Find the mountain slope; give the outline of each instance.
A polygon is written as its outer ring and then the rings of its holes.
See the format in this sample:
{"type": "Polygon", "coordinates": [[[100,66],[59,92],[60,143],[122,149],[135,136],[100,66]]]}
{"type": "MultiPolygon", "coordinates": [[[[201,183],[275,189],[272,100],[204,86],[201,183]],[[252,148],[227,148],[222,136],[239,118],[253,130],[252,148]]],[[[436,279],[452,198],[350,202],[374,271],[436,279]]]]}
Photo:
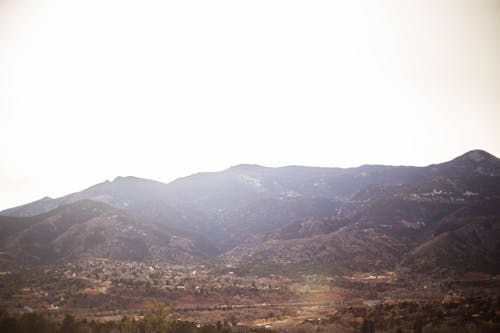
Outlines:
{"type": "Polygon", "coordinates": [[[255,273],[274,273],[278,272],[287,274],[311,272],[320,272],[332,274],[348,274],[354,271],[392,270],[401,257],[408,249],[407,245],[395,238],[381,232],[376,228],[354,224],[343,227],[334,232],[302,238],[279,240],[269,240],[249,246],[238,246],[225,254],[226,260],[238,263],[239,268],[255,273]]]}
{"type": "Polygon", "coordinates": [[[435,236],[419,245],[412,250],[402,263],[405,267],[422,272],[441,271],[451,266],[456,272],[479,271],[495,274],[500,273],[500,196],[493,199],[481,200],[461,209],[441,220],[435,230],[435,236]]]}
{"type": "Polygon", "coordinates": [[[84,199],[102,202],[110,205],[116,208],[126,208],[132,204],[137,204],[150,201],[164,196],[166,184],[151,180],[134,177],[118,177],[111,182],[107,181],[97,184],[79,192],[74,193],[55,199],[47,197],[37,201],[2,211],[0,215],[7,216],[32,216],[42,214],[60,206],[70,204],[84,199]]]}
{"type": "Polygon", "coordinates": [[[1,217],[0,222],[0,237],[2,241],[2,250],[12,258],[22,262],[33,263],[47,263],[77,260],[88,257],[96,257],[132,261],[161,261],[175,263],[186,263],[199,262],[207,259],[207,255],[214,254],[215,248],[211,253],[206,247],[199,249],[194,239],[189,237],[189,233],[170,229],[142,220],[125,211],[114,208],[106,204],[89,200],[81,200],[69,205],[65,205],[44,214],[27,218],[19,218],[1,217]]]}
{"type": "Polygon", "coordinates": [[[55,199],[45,198],[33,203],[3,211],[0,220],[0,235],[3,253],[30,261],[48,262],[95,256],[124,260],[161,260],[169,262],[199,262],[223,250],[223,258],[251,270],[266,267],[287,267],[319,269],[344,273],[354,270],[399,269],[417,271],[457,270],[461,267],[492,271],[488,266],[500,265],[496,243],[499,211],[494,208],[500,200],[500,160],[487,152],[475,150],[444,163],[421,167],[366,165],[355,168],[323,168],[294,166],[271,168],[254,165],[239,165],[220,172],[201,173],[182,178],[168,184],[132,177],[119,177],[111,182],[106,181],[79,192],[55,199]],[[476,255],[482,255],[484,260],[474,261],[476,255]],[[447,253],[457,260],[449,260],[447,253]]]}
{"type": "Polygon", "coordinates": [[[497,273],[500,262],[500,177],[483,175],[463,178],[457,177],[443,179],[441,175],[436,181],[419,184],[366,188],[355,196],[363,200],[344,202],[334,217],[305,219],[287,224],[270,232],[250,236],[243,242],[224,255],[226,259],[237,263],[245,269],[254,272],[265,272],[265,268],[280,269],[296,272],[312,270],[340,273],[353,272],[357,270],[372,270],[387,269],[431,273],[475,271],[497,273]]]}

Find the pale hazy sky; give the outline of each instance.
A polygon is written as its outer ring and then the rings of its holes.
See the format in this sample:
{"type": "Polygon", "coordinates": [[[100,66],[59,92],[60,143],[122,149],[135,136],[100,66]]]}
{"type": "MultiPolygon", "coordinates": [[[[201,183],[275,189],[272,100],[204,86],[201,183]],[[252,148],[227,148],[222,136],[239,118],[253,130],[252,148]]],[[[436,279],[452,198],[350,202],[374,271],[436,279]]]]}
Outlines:
{"type": "Polygon", "coordinates": [[[121,175],[132,175],[166,181],[196,172],[218,170],[240,163],[254,163],[270,166],[295,164],[321,166],[355,166],[366,163],[424,165],[449,159],[476,147],[500,156],[500,1],[465,0],[365,1],[244,1],[0,0],[0,209],[28,202],[47,195],[57,197],[121,175]]]}

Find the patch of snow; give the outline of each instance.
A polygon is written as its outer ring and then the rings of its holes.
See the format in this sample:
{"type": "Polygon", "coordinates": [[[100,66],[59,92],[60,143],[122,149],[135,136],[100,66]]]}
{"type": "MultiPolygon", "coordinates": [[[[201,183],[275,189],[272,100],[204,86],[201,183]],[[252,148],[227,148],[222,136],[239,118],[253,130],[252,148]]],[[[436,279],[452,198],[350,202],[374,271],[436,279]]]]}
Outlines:
{"type": "Polygon", "coordinates": [[[291,190],[288,191],[280,193],[284,196],[291,198],[301,197],[303,195],[298,192],[291,190]]]}
{"type": "Polygon", "coordinates": [[[240,175],[242,182],[248,186],[256,188],[260,188],[263,186],[262,182],[263,181],[259,179],[246,174],[241,174],[243,175],[240,175]]]}

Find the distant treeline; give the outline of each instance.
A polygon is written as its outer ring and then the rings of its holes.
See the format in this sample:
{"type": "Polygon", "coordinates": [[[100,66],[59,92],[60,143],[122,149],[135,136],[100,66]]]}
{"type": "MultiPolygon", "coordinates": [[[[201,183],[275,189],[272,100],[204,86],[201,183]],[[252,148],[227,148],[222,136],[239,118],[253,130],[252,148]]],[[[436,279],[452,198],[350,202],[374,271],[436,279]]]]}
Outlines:
{"type": "MultiPolygon", "coordinates": [[[[0,310],[0,332],[3,333],[232,333],[233,329],[227,323],[203,324],[179,320],[172,308],[167,307],[160,303],[153,303],[141,319],[137,319],[125,317],[118,321],[113,321],[99,322],[94,320],[76,319],[72,314],[67,314],[62,321],[57,321],[51,320],[40,314],[34,312],[30,313],[25,313],[19,316],[13,316],[4,310],[0,310]]],[[[256,332],[263,333],[272,331],[260,329],[249,329],[248,332],[256,332]]]]}
{"type": "MultiPolygon", "coordinates": [[[[361,328],[361,333],[388,332],[400,333],[404,332],[425,333],[500,333],[500,299],[473,297],[468,298],[455,296],[451,296],[442,302],[430,302],[426,303],[404,302],[395,305],[381,304],[370,308],[366,313],[361,315],[364,319],[361,328]]],[[[359,309],[353,308],[353,312],[359,309]]]]}

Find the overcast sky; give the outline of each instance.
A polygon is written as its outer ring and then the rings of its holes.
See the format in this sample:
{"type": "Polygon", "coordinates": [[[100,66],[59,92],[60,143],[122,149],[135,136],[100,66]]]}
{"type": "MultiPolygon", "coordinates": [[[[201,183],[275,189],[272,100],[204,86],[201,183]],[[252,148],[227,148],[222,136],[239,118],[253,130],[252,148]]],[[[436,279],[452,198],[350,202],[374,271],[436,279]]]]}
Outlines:
{"type": "Polygon", "coordinates": [[[469,150],[479,148],[500,156],[500,1],[465,0],[365,1],[248,1],[0,0],[0,210],[47,196],[57,197],[121,175],[130,175],[167,181],[196,172],[220,170],[239,163],[255,163],[272,167],[294,164],[317,166],[355,166],[367,163],[422,165],[448,160],[469,150]]]}

